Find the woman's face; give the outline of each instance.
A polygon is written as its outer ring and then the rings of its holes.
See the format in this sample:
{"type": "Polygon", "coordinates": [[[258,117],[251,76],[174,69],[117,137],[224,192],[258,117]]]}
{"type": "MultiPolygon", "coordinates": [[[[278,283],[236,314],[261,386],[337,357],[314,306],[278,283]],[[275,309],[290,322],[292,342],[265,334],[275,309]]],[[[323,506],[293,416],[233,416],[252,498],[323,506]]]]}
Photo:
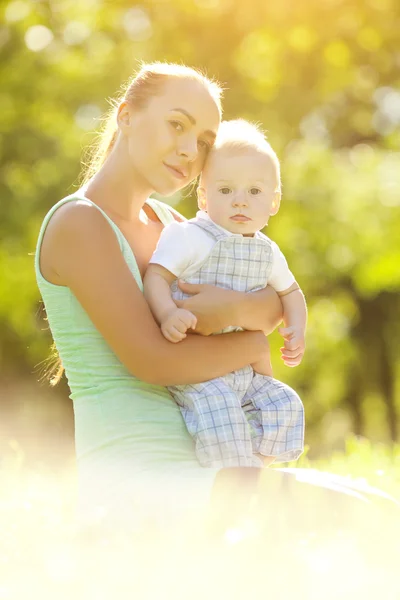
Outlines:
{"type": "Polygon", "coordinates": [[[213,145],[220,121],[220,114],[216,103],[206,88],[199,82],[187,79],[172,79],[163,84],[161,95],[150,97],[144,109],[125,108],[130,113],[122,129],[130,162],[136,174],[149,189],[163,195],[170,195],[190,183],[201,172],[209,150],[213,145]]]}

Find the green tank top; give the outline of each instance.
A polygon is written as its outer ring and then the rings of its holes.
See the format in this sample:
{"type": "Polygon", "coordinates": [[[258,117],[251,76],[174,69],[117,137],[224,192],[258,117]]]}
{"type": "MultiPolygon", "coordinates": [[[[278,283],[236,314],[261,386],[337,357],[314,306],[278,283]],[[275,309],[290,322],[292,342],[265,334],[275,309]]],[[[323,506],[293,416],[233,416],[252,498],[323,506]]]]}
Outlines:
{"type": "MultiPolygon", "coordinates": [[[[139,287],[143,289],[140,273],[131,248],[121,231],[102,209],[87,199],[82,191],[63,199],[53,206],[45,217],[40,230],[35,257],[36,278],[46,310],[49,326],[64,367],[73,403],[75,422],[75,442],[80,496],[92,506],[94,502],[100,506],[113,504],[117,508],[116,498],[124,497],[131,507],[148,502],[147,493],[151,486],[155,494],[165,494],[167,488],[175,499],[178,493],[182,501],[187,489],[192,499],[196,496],[196,503],[207,503],[216,470],[200,468],[195,457],[193,443],[186,429],[178,407],[164,387],[144,383],[129,373],[94,326],[89,317],[68,287],[52,284],[42,276],[39,265],[40,249],[45,230],[54,212],[68,202],[85,199],[98,209],[115,232],[124,258],[139,287]]],[[[148,203],[163,224],[174,221],[168,205],[149,198],[148,203]]]]}

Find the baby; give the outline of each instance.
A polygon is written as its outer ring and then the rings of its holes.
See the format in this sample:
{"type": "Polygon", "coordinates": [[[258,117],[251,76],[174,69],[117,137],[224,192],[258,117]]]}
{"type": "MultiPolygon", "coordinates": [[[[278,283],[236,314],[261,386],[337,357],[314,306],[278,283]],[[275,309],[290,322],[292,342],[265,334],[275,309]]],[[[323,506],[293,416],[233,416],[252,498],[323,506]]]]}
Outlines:
{"type": "MultiPolygon", "coordinates": [[[[292,365],[300,362],[303,354],[306,322],[306,307],[304,297],[277,245],[259,231],[267,225],[270,216],[277,213],[280,203],[280,167],[276,154],[257,127],[243,120],[222,122],[215,145],[210,153],[199,183],[198,192],[199,211],[193,220],[173,223],[164,229],[145,275],[144,284],[145,296],[164,335],[170,342],[178,342],[186,337],[186,331],[196,327],[196,318],[191,312],[177,307],[174,301],[187,297],[177,285],[177,279],[190,283],[203,283],[243,292],[252,292],[271,285],[282,299],[285,328],[279,330],[288,344],[297,349],[295,361],[287,361],[292,365]]],[[[272,377],[269,354],[263,361],[212,380],[194,385],[173,386],[169,389],[180,408],[188,430],[195,440],[196,452],[200,464],[207,467],[259,466],[272,463],[296,460],[304,448],[304,410],[301,400],[293,389],[272,377]]],[[[233,326],[218,333],[239,330],[233,326]]]]}

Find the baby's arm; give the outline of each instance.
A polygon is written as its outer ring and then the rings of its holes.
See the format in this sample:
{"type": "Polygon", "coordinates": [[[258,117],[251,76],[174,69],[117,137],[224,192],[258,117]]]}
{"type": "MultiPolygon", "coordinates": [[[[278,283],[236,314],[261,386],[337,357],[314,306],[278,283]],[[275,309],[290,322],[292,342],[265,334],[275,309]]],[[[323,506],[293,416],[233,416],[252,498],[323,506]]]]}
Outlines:
{"type": "Polygon", "coordinates": [[[307,310],[304,295],[297,283],[295,282],[288,288],[278,293],[281,299],[283,307],[283,319],[285,327],[281,327],[278,331],[284,337],[284,347],[281,348],[282,358],[285,364],[290,367],[294,367],[300,364],[304,354],[305,348],[305,334],[307,318],[307,310]]]}
{"type": "Polygon", "coordinates": [[[144,279],[144,295],[150,307],[154,317],[161,327],[161,331],[166,339],[175,343],[185,339],[187,329],[194,329],[197,321],[195,316],[190,312],[181,308],[177,308],[172,298],[170,286],[172,282],[176,279],[175,275],[161,265],[151,263],[148,266],[144,279]]]}
{"type": "MultiPolygon", "coordinates": [[[[284,345],[281,349],[282,358],[285,365],[291,367],[297,366],[301,363],[305,350],[305,335],[307,316],[307,310],[304,296],[296,281],[289,288],[277,293],[281,300],[283,308],[283,320],[285,327],[277,329],[284,339],[284,345]]],[[[252,365],[254,371],[269,376],[273,376],[270,354],[268,350],[263,359],[252,365]]]]}
{"type": "Polygon", "coordinates": [[[299,365],[304,354],[305,346],[305,334],[307,315],[307,311],[304,296],[299,286],[289,268],[285,257],[275,242],[272,242],[273,261],[271,274],[269,280],[269,284],[274,288],[281,300],[283,311],[283,317],[284,327],[277,329],[284,338],[284,346],[281,350],[283,360],[286,365],[292,367],[299,365]]]}

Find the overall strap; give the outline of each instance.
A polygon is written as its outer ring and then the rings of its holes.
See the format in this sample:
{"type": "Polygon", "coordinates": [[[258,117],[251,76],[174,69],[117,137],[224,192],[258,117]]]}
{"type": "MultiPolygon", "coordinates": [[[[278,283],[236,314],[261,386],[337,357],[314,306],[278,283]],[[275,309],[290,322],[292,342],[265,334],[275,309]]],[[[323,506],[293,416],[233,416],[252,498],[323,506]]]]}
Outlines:
{"type": "Polygon", "coordinates": [[[212,222],[211,220],[200,218],[195,217],[195,218],[188,220],[188,223],[199,227],[204,230],[209,234],[217,241],[224,239],[233,235],[228,232],[226,232],[221,228],[212,222]]]}

